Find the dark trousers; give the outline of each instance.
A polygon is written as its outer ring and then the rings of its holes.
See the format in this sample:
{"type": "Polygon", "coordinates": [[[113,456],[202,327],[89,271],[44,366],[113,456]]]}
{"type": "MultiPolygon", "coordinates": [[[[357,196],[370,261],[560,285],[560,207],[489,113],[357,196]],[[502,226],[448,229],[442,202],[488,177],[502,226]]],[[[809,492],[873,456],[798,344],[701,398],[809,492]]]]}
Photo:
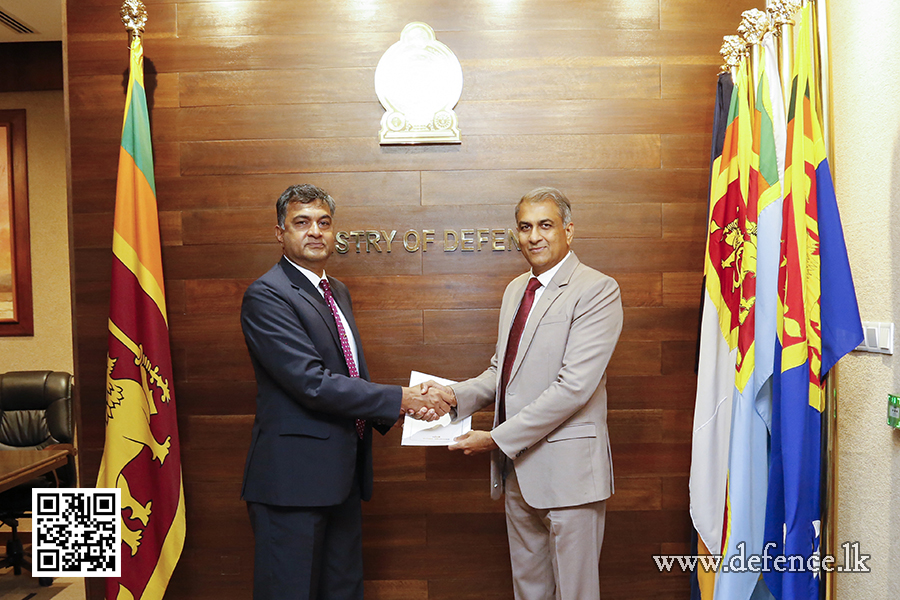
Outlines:
{"type": "Polygon", "coordinates": [[[248,509],[255,539],[254,600],[363,600],[363,580],[361,516],[361,503],[358,485],[354,484],[349,497],[340,505],[324,507],[284,507],[248,502],[248,509]]]}

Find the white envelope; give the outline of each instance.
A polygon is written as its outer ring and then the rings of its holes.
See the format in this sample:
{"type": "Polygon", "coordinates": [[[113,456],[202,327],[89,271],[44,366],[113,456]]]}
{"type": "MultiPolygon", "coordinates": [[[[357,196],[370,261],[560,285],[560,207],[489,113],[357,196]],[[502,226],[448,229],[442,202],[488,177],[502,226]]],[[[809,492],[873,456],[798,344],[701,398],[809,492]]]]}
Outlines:
{"type": "MultiPolygon", "coordinates": [[[[404,418],[401,446],[447,446],[453,443],[455,438],[471,430],[471,416],[452,424],[450,415],[448,414],[435,421],[421,421],[408,416],[404,418]]],[[[411,371],[409,387],[431,380],[444,385],[449,385],[456,382],[415,371],[411,371]]]]}

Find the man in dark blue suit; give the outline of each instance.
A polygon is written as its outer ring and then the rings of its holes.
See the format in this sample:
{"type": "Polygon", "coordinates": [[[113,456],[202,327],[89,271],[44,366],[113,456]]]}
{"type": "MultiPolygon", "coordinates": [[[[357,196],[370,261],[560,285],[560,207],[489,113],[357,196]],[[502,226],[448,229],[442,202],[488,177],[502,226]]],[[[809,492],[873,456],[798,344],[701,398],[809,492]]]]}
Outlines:
{"type": "Polygon", "coordinates": [[[385,434],[400,415],[416,413],[436,418],[450,409],[435,396],[422,396],[419,389],[370,383],[347,288],[341,282],[325,276],[324,267],[334,248],[334,201],[326,192],[310,184],[289,187],[276,202],[276,238],[282,245],[284,255],[280,262],[247,289],[242,303],[241,324],[257,379],[257,411],[244,475],[242,498],[247,502],[255,539],[254,600],[353,600],[363,598],[363,580],[360,501],[372,496],[372,427],[385,434]]]}

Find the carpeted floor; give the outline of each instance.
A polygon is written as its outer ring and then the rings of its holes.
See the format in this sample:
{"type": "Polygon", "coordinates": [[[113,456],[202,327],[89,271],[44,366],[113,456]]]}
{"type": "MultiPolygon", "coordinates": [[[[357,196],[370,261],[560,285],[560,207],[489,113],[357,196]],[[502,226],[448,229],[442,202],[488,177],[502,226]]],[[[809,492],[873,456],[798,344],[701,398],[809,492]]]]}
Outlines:
{"type": "MultiPolygon", "coordinates": [[[[41,587],[37,578],[32,578],[30,571],[24,570],[20,576],[14,575],[12,568],[0,568],[0,600],[85,600],[85,591],[84,578],[62,578],[54,579],[52,587],[41,587]]],[[[31,531],[31,519],[21,519],[19,533],[26,548],[26,552],[30,552],[31,531]]],[[[0,556],[5,555],[5,545],[9,535],[9,526],[3,525],[0,529],[0,556]]]]}
{"type": "Polygon", "coordinates": [[[63,578],[55,579],[51,587],[40,587],[37,578],[33,578],[26,570],[19,576],[14,576],[12,568],[0,570],[0,600],[85,600],[84,578],[63,578]]]}

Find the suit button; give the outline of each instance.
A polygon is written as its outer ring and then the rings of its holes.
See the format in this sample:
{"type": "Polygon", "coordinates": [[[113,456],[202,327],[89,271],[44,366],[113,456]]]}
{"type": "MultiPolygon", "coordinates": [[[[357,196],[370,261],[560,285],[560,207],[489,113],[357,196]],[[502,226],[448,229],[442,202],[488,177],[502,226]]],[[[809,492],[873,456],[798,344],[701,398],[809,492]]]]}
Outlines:
{"type": "Polygon", "coordinates": [[[499,483],[494,483],[493,486],[495,488],[499,488],[499,483]]]}

